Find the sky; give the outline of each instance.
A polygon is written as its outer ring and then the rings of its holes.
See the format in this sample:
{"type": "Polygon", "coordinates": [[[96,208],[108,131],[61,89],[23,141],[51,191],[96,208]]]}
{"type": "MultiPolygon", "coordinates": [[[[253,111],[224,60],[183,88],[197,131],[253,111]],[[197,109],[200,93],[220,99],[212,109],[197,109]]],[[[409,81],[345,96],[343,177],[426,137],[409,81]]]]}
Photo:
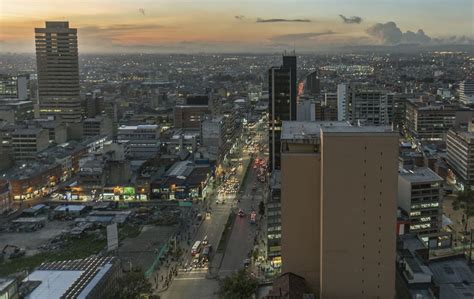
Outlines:
{"type": "Polygon", "coordinates": [[[0,0],[0,52],[34,52],[34,27],[44,27],[45,20],[67,20],[72,28],[78,28],[79,49],[80,53],[95,52],[253,52],[277,51],[290,48],[305,51],[352,45],[393,45],[409,43],[424,44],[474,44],[474,0],[254,0],[0,0]]]}

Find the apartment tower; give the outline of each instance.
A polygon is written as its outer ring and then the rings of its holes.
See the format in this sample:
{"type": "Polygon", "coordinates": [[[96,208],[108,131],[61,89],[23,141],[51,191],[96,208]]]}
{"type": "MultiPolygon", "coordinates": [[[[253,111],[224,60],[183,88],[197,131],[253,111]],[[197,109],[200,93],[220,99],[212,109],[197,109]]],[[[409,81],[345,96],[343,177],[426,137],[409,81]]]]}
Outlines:
{"type": "Polygon", "coordinates": [[[382,126],[356,127],[343,122],[283,122],[281,139],[282,143],[281,166],[281,238],[282,272],[292,272],[305,278],[310,287],[322,298],[395,298],[395,246],[396,224],[398,135],[388,127],[382,126]]]}

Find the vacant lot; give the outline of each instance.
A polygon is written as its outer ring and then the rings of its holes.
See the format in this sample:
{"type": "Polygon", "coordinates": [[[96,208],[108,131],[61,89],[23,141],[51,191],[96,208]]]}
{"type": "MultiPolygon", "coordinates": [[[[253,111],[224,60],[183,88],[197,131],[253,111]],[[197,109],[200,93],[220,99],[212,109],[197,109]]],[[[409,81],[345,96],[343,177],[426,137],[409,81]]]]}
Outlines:
{"type": "Polygon", "coordinates": [[[6,233],[4,232],[0,233],[0,251],[8,244],[17,246],[26,250],[26,255],[29,256],[34,255],[40,251],[36,249],[45,243],[49,240],[59,235],[63,232],[66,232],[70,230],[71,221],[48,221],[44,227],[34,232],[10,233],[6,233]]]}

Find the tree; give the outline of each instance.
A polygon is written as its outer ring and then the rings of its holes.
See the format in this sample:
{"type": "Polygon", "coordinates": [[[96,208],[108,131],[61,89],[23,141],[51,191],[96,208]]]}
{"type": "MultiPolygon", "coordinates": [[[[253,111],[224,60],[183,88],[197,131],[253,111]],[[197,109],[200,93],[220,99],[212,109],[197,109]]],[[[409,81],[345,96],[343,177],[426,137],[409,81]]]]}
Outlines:
{"type": "Polygon", "coordinates": [[[453,202],[453,207],[455,210],[460,209],[464,210],[463,211],[463,217],[462,221],[464,225],[464,230],[466,233],[468,229],[468,225],[470,217],[474,216],[474,191],[470,186],[466,186],[462,192],[458,192],[456,199],[453,202]]]}
{"type": "Polygon", "coordinates": [[[143,294],[151,294],[153,290],[151,285],[149,281],[145,278],[143,272],[129,272],[117,279],[117,284],[118,288],[111,294],[110,298],[126,299],[131,298],[139,298],[143,294]]]}
{"type": "Polygon", "coordinates": [[[262,200],[259,204],[259,214],[260,216],[264,216],[265,214],[265,205],[263,201],[262,200]]]}
{"type": "Polygon", "coordinates": [[[258,280],[249,274],[245,269],[242,269],[237,272],[227,277],[220,281],[220,288],[219,293],[222,298],[231,299],[243,299],[252,298],[256,291],[258,287],[258,280]]]}

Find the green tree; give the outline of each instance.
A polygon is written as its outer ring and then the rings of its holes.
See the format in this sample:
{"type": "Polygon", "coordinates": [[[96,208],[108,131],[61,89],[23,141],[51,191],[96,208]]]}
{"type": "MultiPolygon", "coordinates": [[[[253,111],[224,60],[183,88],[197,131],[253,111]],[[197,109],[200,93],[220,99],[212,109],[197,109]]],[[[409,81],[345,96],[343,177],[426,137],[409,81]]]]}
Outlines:
{"type": "Polygon", "coordinates": [[[143,272],[128,272],[117,279],[117,284],[118,288],[107,298],[130,299],[137,299],[144,295],[151,295],[152,291],[152,287],[150,283],[144,276],[143,272]]]}
{"type": "Polygon", "coordinates": [[[469,220],[473,215],[474,217],[474,191],[470,186],[466,186],[462,192],[457,192],[457,196],[453,202],[453,207],[455,210],[462,209],[463,211],[463,217],[462,221],[464,225],[464,229],[467,233],[469,220]]]}
{"type": "Polygon", "coordinates": [[[258,286],[258,280],[249,274],[245,269],[242,269],[237,272],[227,277],[220,281],[220,288],[219,293],[222,298],[231,299],[245,299],[250,298],[254,295],[257,290],[258,286]]]}
{"type": "Polygon", "coordinates": [[[259,215],[261,216],[265,215],[265,205],[263,201],[262,200],[259,204],[259,215]]]}

